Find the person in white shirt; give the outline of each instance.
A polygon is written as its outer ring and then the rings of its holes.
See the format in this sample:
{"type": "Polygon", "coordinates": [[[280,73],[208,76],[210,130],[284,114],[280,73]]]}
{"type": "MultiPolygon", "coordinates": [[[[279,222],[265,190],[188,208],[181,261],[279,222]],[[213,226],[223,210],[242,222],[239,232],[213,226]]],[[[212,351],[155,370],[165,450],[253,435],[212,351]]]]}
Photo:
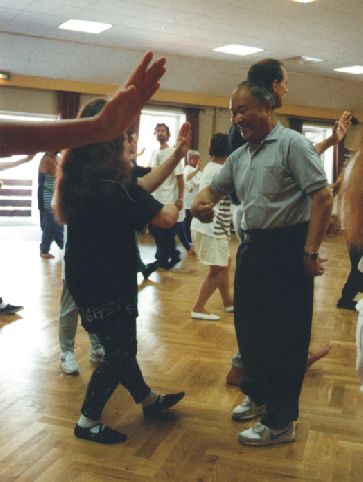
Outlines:
{"type": "MultiPolygon", "coordinates": [[[[191,318],[214,321],[221,319],[218,315],[205,311],[205,304],[217,288],[220,292],[226,313],[234,312],[233,299],[229,289],[230,255],[229,250],[230,228],[232,215],[231,206],[231,200],[229,196],[224,196],[214,207],[214,220],[208,223],[203,223],[196,218],[192,219],[191,229],[193,245],[200,262],[205,265],[209,266],[209,270],[200,287],[197,298],[191,312],[191,318]]],[[[228,134],[216,133],[210,141],[209,153],[212,159],[206,166],[201,177],[199,190],[209,186],[214,177],[219,173],[228,155],[228,134]]]]}
{"type": "MultiPolygon", "coordinates": [[[[180,252],[176,249],[175,242],[175,232],[174,228],[164,229],[154,226],[150,226],[150,231],[155,239],[157,249],[155,257],[160,267],[166,269],[172,269],[180,260],[180,252]]],[[[154,198],[163,204],[174,204],[180,212],[183,208],[184,181],[183,172],[183,161],[181,160],[175,169],[157,189],[153,193],[154,198]]],[[[158,123],[154,132],[158,141],[160,144],[160,148],[154,151],[151,156],[150,167],[153,168],[158,167],[174,154],[174,148],[169,146],[168,143],[170,136],[170,131],[167,125],[163,123],[158,123]]]]}
{"type": "Polygon", "coordinates": [[[184,169],[184,180],[185,184],[184,189],[184,206],[185,210],[184,229],[189,243],[192,243],[190,226],[191,226],[192,217],[191,212],[191,205],[194,198],[198,192],[200,182],[202,173],[202,161],[199,152],[196,150],[189,150],[187,154],[187,164],[184,169]]]}

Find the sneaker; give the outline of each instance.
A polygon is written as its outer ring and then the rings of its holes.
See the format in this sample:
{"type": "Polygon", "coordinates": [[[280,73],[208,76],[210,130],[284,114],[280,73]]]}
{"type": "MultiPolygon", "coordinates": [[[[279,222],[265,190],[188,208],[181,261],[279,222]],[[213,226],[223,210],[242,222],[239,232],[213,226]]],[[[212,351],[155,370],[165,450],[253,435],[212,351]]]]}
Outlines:
{"type": "Polygon", "coordinates": [[[209,314],[201,312],[196,312],[192,310],[191,313],[191,318],[204,320],[207,321],[216,321],[220,320],[220,318],[219,316],[212,313],[209,314]]]}
{"type": "Polygon", "coordinates": [[[19,311],[23,309],[23,306],[11,305],[12,304],[3,303],[3,301],[1,297],[0,299],[0,315],[8,315],[15,314],[19,311]]]}
{"type": "Polygon", "coordinates": [[[69,352],[62,353],[60,359],[61,361],[60,366],[64,373],[69,374],[78,374],[79,371],[77,362],[72,352],[68,351],[69,352]]]}
{"type": "Polygon", "coordinates": [[[175,394],[167,394],[159,395],[156,401],[151,405],[143,407],[144,417],[153,417],[158,415],[161,411],[166,410],[170,408],[176,404],[184,397],[185,393],[184,392],[180,392],[175,394]]]}
{"type": "Polygon", "coordinates": [[[99,346],[95,348],[92,348],[91,346],[90,355],[90,362],[94,363],[98,363],[102,362],[104,357],[105,353],[103,346],[99,346]]]}
{"type": "Polygon", "coordinates": [[[228,306],[224,308],[224,311],[227,313],[234,313],[234,305],[230,305],[232,306],[228,306]]]}
{"type": "Polygon", "coordinates": [[[294,426],[292,422],[285,428],[280,430],[274,430],[259,422],[257,422],[254,426],[247,430],[243,431],[238,434],[238,440],[241,444],[257,446],[262,446],[278,444],[283,443],[293,442],[295,439],[295,433],[294,426]]]}
{"type": "Polygon", "coordinates": [[[337,308],[345,309],[349,310],[356,311],[356,307],[357,301],[353,299],[354,300],[346,300],[342,298],[340,298],[337,303],[337,308]]]}
{"type": "Polygon", "coordinates": [[[250,420],[256,417],[265,413],[266,409],[266,405],[258,405],[253,402],[250,397],[246,396],[242,403],[234,408],[232,412],[232,419],[236,421],[245,421],[250,420]]]}
{"type": "Polygon", "coordinates": [[[98,424],[92,427],[88,428],[84,428],[76,424],[74,431],[75,437],[103,444],[112,444],[124,442],[127,440],[127,435],[123,433],[114,430],[102,424],[98,424]]]}

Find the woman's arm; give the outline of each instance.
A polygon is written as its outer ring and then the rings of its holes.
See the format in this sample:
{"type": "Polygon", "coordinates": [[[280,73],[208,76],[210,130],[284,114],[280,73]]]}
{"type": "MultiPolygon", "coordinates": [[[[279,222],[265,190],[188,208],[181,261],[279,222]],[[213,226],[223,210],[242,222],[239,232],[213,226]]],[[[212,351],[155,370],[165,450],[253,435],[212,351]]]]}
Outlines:
{"type": "Polygon", "coordinates": [[[119,88],[106,104],[97,117],[51,122],[18,122],[0,121],[0,158],[14,154],[32,154],[42,151],[57,151],[67,148],[73,148],[92,143],[109,141],[119,136],[128,127],[144,105],[160,87],[159,81],[165,72],[165,58],[161,58],[149,67],[153,54],[148,52],[124,85],[119,88]]]}

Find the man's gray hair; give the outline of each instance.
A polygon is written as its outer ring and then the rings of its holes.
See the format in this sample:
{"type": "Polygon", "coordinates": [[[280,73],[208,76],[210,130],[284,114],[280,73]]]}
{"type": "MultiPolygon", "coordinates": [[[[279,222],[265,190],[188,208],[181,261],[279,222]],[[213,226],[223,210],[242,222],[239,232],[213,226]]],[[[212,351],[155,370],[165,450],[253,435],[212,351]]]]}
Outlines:
{"type": "Polygon", "coordinates": [[[200,157],[200,155],[198,151],[196,150],[189,150],[187,153],[187,161],[189,162],[190,159],[194,157],[200,157]]]}
{"type": "Polygon", "coordinates": [[[247,87],[250,91],[253,96],[257,99],[260,104],[271,104],[272,108],[276,107],[275,106],[275,100],[272,92],[267,89],[262,85],[255,80],[246,80],[237,85],[238,90],[242,88],[247,87]]]}

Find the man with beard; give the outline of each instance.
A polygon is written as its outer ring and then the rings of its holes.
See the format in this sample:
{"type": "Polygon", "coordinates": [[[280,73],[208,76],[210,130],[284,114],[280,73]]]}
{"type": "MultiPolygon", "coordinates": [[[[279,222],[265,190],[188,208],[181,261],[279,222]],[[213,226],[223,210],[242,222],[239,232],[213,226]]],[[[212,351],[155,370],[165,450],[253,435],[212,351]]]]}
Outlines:
{"type": "MultiPolygon", "coordinates": [[[[174,228],[164,229],[154,226],[150,226],[150,231],[155,239],[157,249],[155,257],[160,267],[166,269],[172,269],[180,260],[180,252],[176,249],[175,242],[175,233],[174,228]]],[[[183,208],[184,179],[183,174],[183,162],[182,159],[170,176],[153,192],[153,197],[163,204],[174,204],[180,212],[183,208]]],[[[159,166],[172,156],[174,148],[169,146],[168,143],[170,136],[170,131],[168,126],[164,123],[157,123],[154,133],[161,147],[154,151],[151,158],[150,167],[153,168],[159,166]]]]}

